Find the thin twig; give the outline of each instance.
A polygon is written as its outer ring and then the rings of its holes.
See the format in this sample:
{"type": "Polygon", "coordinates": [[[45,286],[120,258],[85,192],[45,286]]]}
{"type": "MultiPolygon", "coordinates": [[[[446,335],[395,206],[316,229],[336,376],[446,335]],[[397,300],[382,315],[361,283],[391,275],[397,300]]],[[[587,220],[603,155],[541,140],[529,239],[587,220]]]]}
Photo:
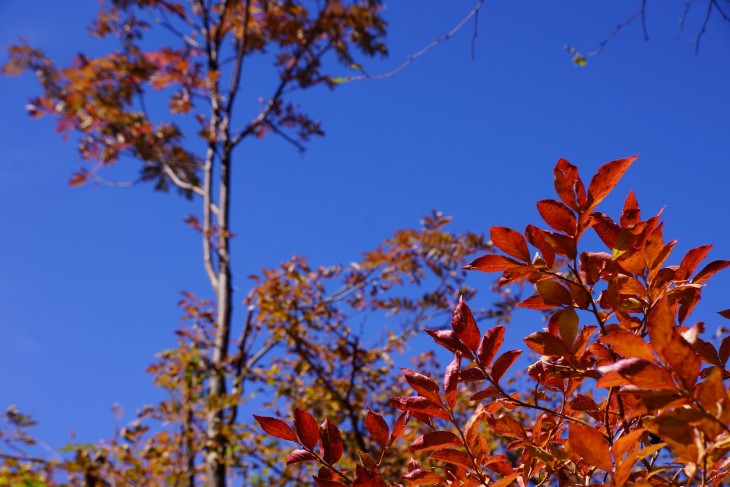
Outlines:
{"type": "Polygon", "coordinates": [[[474,55],[474,42],[476,38],[476,24],[479,12],[486,0],[479,0],[476,6],[452,29],[446,34],[435,39],[419,51],[407,57],[406,60],[393,70],[382,74],[372,75],[366,73],[362,75],[343,77],[342,82],[358,81],[368,79],[383,79],[392,77],[404,70],[413,62],[427,53],[440,44],[449,40],[465,27],[473,17],[475,20],[475,29],[471,44],[471,48],[472,58],[474,55]]]}

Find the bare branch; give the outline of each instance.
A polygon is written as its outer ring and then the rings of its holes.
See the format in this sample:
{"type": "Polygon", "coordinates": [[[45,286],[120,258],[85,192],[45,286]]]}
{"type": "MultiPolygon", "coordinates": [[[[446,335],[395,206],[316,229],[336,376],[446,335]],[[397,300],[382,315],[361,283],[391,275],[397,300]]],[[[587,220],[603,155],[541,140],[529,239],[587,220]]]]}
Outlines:
{"type": "Polygon", "coordinates": [[[272,124],[267,124],[273,132],[281,137],[287,142],[297,148],[300,153],[306,152],[306,147],[301,143],[276,126],[272,124]]]}
{"type": "Polygon", "coordinates": [[[475,30],[472,39],[471,48],[472,56],[474,56],[474,41],[476,37],[476,24],[478,17],[478,13],[484,4],[485,0],[479,0],[476,6],[452,29],[446,34],[433,40],[423,48],[410,56],[394,70],[381,74],[373,75],[367,74],[344,77],[339,81],[343,82],[358,81],[368,79],[383,79],[391,77],[399,73],[408,67],[412,62],[421,57],[440,44],[449,40],[465,27],[473,17],[475,21],[475,30]]]}

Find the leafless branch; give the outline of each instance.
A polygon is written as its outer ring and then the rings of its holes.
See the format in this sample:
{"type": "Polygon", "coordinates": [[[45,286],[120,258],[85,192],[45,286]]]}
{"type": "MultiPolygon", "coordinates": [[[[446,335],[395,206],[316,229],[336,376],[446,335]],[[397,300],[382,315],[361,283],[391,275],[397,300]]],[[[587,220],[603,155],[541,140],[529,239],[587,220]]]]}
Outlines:
{"type": "Polygon", "coordinates": [[[111,187],[123,188],[132,187],[140,183],[142,181],[139,179],[128,181],[121,181],[109,180],[95,174],[93,181],[98,184],[111,187]]]}
{"type": "Polygon", "coordinates": [[[474,56],[474,44],[476,37],[476,24],[478,17],[478,13],[484,4],[485,0],[479,0],[476,6],[452,29],[446,34],[435,39],[419,51],[407,57],[406,60],[393,70],[382,74],[373,75],[369,74],[365,74],[354,76],[343,77],[340,81],[345,82],[356,81],[368,79],[384,79],[394,76],[404,70],[413,62],[427,53],[440,44],[449,40],[465,27],[473,17],[475,21],[475,27],[474,34],[472,38],[471,47],[472,56],[474,56]]]}
{"type": "Polygon", "coordinates": [[[699,53],[701,41],[704,36],[712,14],[715,10],[719,13],[722,19],[727,22],[730,22],[730,18],[722,9],[719,4],[717,0],[708,0],[707,9],[699,32],[694,40],[695,46],[695,54],[699,53]]]}
{"type": "Polygon", "coordinates": [[[681,35],[684,29],[684,26],[688,15],[695,0],[689,0],[685,3],[685,7],[683,13],[680,18],[678,30],[675,39],[678,39],[681,35]]]}
{"type": "Polygon", "coordinates": [[[289,135],[278,127],[270,123],[269,126],[273,132],[283,138],[287,142],[295,147],[301,153],[306,152],[306,147],[301,143],[289,135]]]}

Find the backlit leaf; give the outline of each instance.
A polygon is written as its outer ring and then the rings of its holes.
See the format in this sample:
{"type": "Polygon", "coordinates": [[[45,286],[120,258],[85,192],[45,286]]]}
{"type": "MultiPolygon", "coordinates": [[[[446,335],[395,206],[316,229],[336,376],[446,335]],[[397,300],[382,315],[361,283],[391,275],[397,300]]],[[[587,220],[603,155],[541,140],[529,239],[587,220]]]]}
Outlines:
{"type": "Polygon", "coordinates": [[[563,203],[552,199],[548,199],[537,202],[537,207],[540,214],[547,224],[557,231],[573,236],[577,233],[577,222],[574,213],[563,203]]]}
{"type": "Polygon", "coordinates": [[[434,432],[426,433],[414,441],[409,448],[410,452],[415,453],[414,452],[440,449],[449,446],[455,446],[460,444],[460,440],[454,433],[447,431],[436,431],[434,432]]]}
{"type": "Polygon", "coordinates": [[[467,347],[476,352],[480,342],[481,334],[471,311],[460,296],[459,302],[454,312],[451,323],[453,329],[457,336],[467,347]]]}
{"type": "Polygon", "coordinates": [[[491,375],[495,383],[498,383],[502,377],[511,366],[517,358],[521,355],[522,351],[520,350],[512,350],[506,352],[496,359],[492,367],[491,371],[491,375]]]}
{"type": "Polygon", "coordinates": [[[637,156],[634,156],[629,158],[612,161],[601,166],[596,174],[592,179],[589,185],[588,194],[588,204],[590,209],[594,208],[615,186],[628,168],[633,163],[637,156]]]}
{"type": "Polygon", "coordinates": [[[524,237],[518,232],[512,229],[504,227],[491,227],[490,232],[490,237],[495,246],[507,254],[524,262],[529,262],[530,258],[530,254],[524,237]]]}
{"type": "Polygon", "coordinates": [[[381,414],[368,409],[368,411],[365,422],[365,426],[373,440],[383,449],[388,442],[389,436],[389,429],[387,424],[381,414]]]}
{"type": "Polygon", "coordinates": [[[462,451],[454,449],[439,449],[430,454],[429,459],[441,461],[452,464],[462,466],[469,469],[474,468],[473,462],[470,456],[462,451]]]}
{"type": "Polygon", "coordinates": [[[307,448],[311,450],[315,447],[319,440],[319,427],[311,414],[299,408],[295,408],[294,413],[294,428],[301,443],[307,448]]]}
{"type": "Polygon", "coordinates": [[[477,352],[477,355],[482,366],[486,367],[490,365],[504,341],[505,326],[499,325],[486,331],[482,339],[477,352]]]}
{"type": "Polygon", "coordinates": [[[485,272],[500,272],[509,270],[523,265],[512,259],[496,254],[488,254],[476,259],[463,268],[467,270],[475,270],[485,272]]]}
{"type": "Polygon", "coordinates": [[[569,427],[569,440],[571,449],[579,456],[586,460],[591,465],[593,465],[605,471],[610,472],[612,465],[611,456],[608,443],[604,435],[594,428],[582,424],[571,423],[569,427]]]}
{"type": "Polygon", "coordinates": [[[309,451],[299,449],[293,451],[289,456],[286,462],[288,465],[301,462],[310,461],[316,461],[317,457],[309,451]]]}
{"type": "Polygon", "coordinates": [[[266,433],[277,438],[289,441],[296,441],[297,439],[296,435],[287,423],[277,418],[253,415],[256,420],[261,426],[266,433]]]}

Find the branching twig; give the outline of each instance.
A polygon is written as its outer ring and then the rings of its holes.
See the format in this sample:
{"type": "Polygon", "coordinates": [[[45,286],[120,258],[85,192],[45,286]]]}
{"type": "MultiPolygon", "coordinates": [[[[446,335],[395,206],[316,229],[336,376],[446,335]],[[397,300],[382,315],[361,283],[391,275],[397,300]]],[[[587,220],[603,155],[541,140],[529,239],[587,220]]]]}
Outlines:
{"type": "Polygon", "coordinates": [[[346,82],[363,80],[368,79],[382,79],[389,78],[399,73],[408,67],[412,62],[421,57],[440,44],[449,40],[465,27],[473,17],[475,23],[474,28],[474,32],[470,46],[472,57],[474,57],[474,45],[477,34],[477,25],[478,13],[484,4],[485,0],[479,0],[476,6],[452,29],[446,34],[435,39],[419,51],[407,57],[406,60],[393,70],[382,74],[371,75],[366,73],[361,75],[344,77],[339,80],[342,82],[346,82]]]}

